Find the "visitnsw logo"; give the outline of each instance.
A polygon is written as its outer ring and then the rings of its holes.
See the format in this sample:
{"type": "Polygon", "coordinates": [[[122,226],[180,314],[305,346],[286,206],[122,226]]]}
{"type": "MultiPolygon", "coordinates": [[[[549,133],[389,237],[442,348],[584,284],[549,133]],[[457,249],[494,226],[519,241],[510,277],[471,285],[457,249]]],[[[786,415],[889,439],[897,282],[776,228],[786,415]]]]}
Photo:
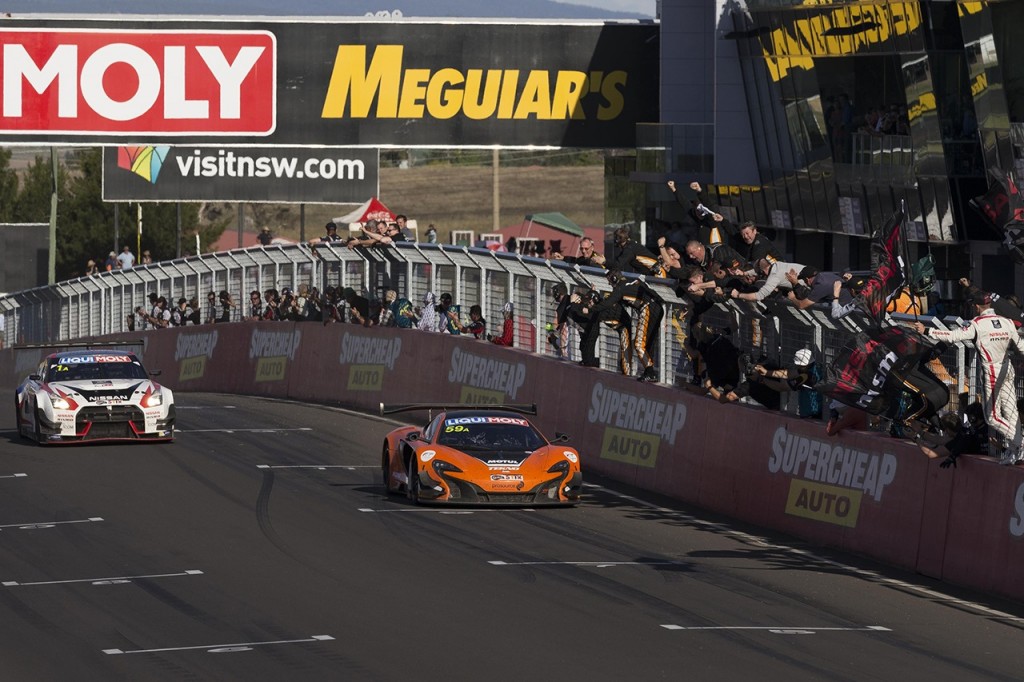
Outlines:
{"type": "Polygon", "coordinates": [[[170,146],[123,146],[118,148],[118,167],[141,177],[151,183],[156,184],[164,162],[170,150],[170,146]]]}

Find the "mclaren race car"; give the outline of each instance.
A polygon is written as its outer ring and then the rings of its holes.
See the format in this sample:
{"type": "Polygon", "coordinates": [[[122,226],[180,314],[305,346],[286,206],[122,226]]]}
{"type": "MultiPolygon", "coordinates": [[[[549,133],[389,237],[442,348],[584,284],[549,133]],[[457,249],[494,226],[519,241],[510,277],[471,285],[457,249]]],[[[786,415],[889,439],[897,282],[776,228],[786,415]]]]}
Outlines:
{"type": "Polygon", "coordinates": [[[583,487],[579,452],[563,444],[569,439],[562,433],[549,442],[524,415],[536,413],[535,406],[479,406],[450,408],[424,405],[386,406],[381,404],[381,415],[413,410],[430,411],[432,415],[425,427],[405,426],[391,431],[383,442],[382,467],[384,484],[389,493],[404,493],[415,502],[499,505],[576,505],[583,487]]]}
{"type": "Polygon", "coordinates": [[[144,440],[149,441],[172,441],[174,437],[175,410],[172,392],[152,380],[134,353],[118,350],[75,350],[52,353],[44,359],[36,372],[25,379],[16,391],[17,424],[20,435],[33,438],[40,444],[62,444],[86,441],[144,440]]]}

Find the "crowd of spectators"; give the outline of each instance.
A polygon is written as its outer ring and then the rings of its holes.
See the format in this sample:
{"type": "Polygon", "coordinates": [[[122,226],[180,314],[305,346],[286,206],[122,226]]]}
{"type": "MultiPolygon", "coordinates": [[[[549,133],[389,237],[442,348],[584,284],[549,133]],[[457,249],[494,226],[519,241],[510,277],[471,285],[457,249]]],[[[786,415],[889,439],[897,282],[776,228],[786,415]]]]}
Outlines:
{"type": "MultiPolygon", "coordinates": [[[[586,277],[575,275],[572,289],[560,281],[549,290],[556,310],[547,337],[560,359],[578,355],[581,366],[601,367],[596,349],[602,327],[612,329],[618,344],[617,370],[641,381],[657,381],[657,339],[667,302],[645,280],[625,273],[653,277],[669,282],[676,295],[673,325],[684,333],[682,364],[685,388],[724,402],[741,401],[779,410],[783,395],[793,393],[800,418],[828,419],[827,434],[863,424],[865,416],[836,403],[828,404],[815,387],[824,375],[810,348],[800,348],[788,362],[764,356],[753,358],[740,350],[729,327],[717,328],[702,321],[703,314],[716,304],[734,300],[740,305],[774,304],[806,308],[817,305],[838,318],[857,308],[856,295],[866,279],[853,273],[822,271],[818,266],[785,259],[782,250],[751,222],[735,225],[709,203],[699,182],[690,183],[687,195],[669,183],[690,224],[665,226],[650,237],[649,246],[635,241],[628,227],[614,230],[608,254],[601,254],[593,240],[582,238],[575,254],[550,253],[551,259],[603,271],[611,290],[600,294],[586,277]]],[[[303,283],[294,291],[287,287],[250,292],[247,303],[235,303],[229,291],[209,292],[205,305],[182,298],[173,306],[163,297],[151,293],[149,308],[139,308],[129,320],[130,328],[154,328],[244,320],[251,322],[288,321],[405,328],[467,336],[505,346],[515,345],[514,302],[504,303],[501,322],[490,326],[478,304],[465,311],[450,293],[427,292],[414,303],[392,287],[376,292],[329,286],[323,291],[303,283]]],[[[409,238],[401,215],[393,222],[369,220],[357,234],[341,238],[333,221],[325,226],[325,235],[308,243],[315,253],[317,248],[382,249],[409,238]]],[[[968,299],[983,299],[1015,328],[1024,323],[1024,314],[1015,298],[985,294],[961,279],[968,299]]],[[[973,439],[922,444],[928,453],[947,453],[949,466],[973,439]]],[[[977,432],[977,409],[960,404],[963,419],[947,424],[949,433],[977,432]]],[[[916,290],[906,294],[918,306],[916,290]]],[[[1019,457],[1019,443],[1012,457],[1019,457]]]]}

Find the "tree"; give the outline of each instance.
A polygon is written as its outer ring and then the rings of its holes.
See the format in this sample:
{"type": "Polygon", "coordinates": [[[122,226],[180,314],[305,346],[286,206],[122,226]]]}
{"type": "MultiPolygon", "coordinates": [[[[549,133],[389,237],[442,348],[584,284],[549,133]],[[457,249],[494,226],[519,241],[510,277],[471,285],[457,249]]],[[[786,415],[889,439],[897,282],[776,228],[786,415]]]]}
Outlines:
{"type": "Polygon", "coordinates": [[[18,180],[16,172],[10,168],[10,161],[12,157],[11,149],[0,149],[0,222],[14,222],[14,211],[17,199],[18,185],[18,180]]]}

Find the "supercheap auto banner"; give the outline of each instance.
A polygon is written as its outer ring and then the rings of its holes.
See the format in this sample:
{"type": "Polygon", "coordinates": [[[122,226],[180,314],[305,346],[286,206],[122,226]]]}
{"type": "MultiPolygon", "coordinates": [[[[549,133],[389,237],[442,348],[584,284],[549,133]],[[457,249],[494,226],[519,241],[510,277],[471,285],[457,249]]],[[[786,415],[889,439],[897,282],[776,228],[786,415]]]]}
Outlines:
{"type": "Polygon", "coordinates": [[[207,145],[407,147],[512,146],[635,147],[635,124],[658,121],[658,26],[649,23],[563,24],[366,22],[332,23],[261,21],[132,20],[112,19],[66,20],[8,19],[0,30],[3,87],[0,108],[0,144],[102,144],[108,146],[207,145]]]}
{"type": "Polygon", "coordinates": [[[190,146],[147,145],[135,146],[103,147],[102,198],[107,201],[191,201],[307,203],[359,203],[379,194],[379,154],[377,149],[358,148],[202,147],[190,146]]]}

